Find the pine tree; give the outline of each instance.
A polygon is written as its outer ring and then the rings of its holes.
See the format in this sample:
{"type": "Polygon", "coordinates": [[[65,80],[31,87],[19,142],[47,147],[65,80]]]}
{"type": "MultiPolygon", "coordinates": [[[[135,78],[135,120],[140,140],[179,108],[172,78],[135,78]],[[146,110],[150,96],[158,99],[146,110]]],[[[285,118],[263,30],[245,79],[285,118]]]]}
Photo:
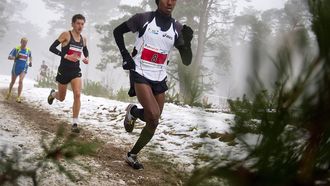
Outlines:
{"type": "MultiPolygon", "coordinates": [[[[311,56],[310,47],[306,29],[302,28],[293,30],[289,37],[284,39],[281,46],[277,51],[273,61],[277,68],[276,81],[271,89],[266,90],[262,85],[262,80],[256,77],[251,85],[254,91],[254,96],[246,97],[229,102],[235,117],[232,130],[242,146],[242,151],[247,152],[247,156],[240,160],[234,160],[229,157],[219,157],[203,168],[196,170],[186,185],[212,185],[221,181],[228,185],[307,185],[329,185],[330,175],[330,118],[329,114],[330,108],[330,91],[329,87],[330,81],[330,39],[328,34],[330,30],[330,2],[323,0],[309,0],[308,4],[312,19],[312,29],[316,38],[319,50],[318,54],[311,56]],[[295,55],[300,55],[302,67],[297,77],[295,71],[295,55]],[[252,132],[258,137],[254,144],[248,143],[245,137],[252,132]]],[[[254,58],[256,73],[260,68],[258,58],[254,58]]],[[[258,43],[253,50],[254,57],[258,56],[258,43]]]]}

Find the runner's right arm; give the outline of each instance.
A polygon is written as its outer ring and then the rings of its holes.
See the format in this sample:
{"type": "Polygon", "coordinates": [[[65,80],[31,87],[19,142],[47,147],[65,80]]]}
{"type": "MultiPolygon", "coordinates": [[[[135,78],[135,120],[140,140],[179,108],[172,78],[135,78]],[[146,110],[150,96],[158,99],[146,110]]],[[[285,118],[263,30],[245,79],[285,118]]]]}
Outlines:
{"type": "Polygon", "coordinates": [[[8,57],[8,60],[15,60],[16,58],[16,51],[17,53],[16,48],[14,48],[10,53],[8,57]]]}
{"type": "Polygon", "coordinates": [[[63,53],[59,50],[57,48],[60,44],[65,45],[69,42],[70,38],[69,32],[63,32],[59,37],[58,39],[54,41],[52,45],[50,46],[49,51],[61,57],[70,61],[75,62],[78,60],[78,57],[73,55],[68,55],[63,53]]]}
{"type": "Polygon", "coordinates": [[[150,13],[139,13],[137,14],[136,14],[128,20],[120,25],[114,29],[113,34],[117,45],[123,58],[123,67],[126,71],[127,70],[135,69],[135,63],[127,49],[125,45],[124,39],[123,35],[126,33],[131,32],[135,33],[139,31],[147,20],[148,18],[150,13]]]}
{"type": "Polygon", "coordinates": [[[122,65],[124,70],[130,70],[135,68],[135,63],[131,56],[126,48],[123,35],[131,31],[127,25],[125,21],[124,23],[123,23],[114,29],[113,34],[117,45],[119,49],[123,59],[123,63],[122,65]]]}
{"type": "Polygon", "coordinates": [[[66,54],[64,54],[59,50],[57,48],[60,44],[65,42],[67,39],[67,33],[65,32],[63,32],[58,39],[54,41],[52,45],[50,46],[49,51],[61,57],[65,57],[66,54]]]}

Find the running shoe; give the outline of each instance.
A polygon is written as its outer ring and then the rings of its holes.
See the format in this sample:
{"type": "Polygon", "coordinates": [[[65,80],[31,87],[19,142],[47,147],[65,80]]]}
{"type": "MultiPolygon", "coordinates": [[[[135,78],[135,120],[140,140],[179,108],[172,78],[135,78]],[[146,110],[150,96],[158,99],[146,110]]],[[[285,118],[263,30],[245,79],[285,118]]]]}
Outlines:
{"type": "Polygon", "coordinates": [[[56,90],[52,89],[48,97],[48,101],[49,105],[52,105],[55,98],[52,96],[52,93],[56,92],[54,91],[56,90]]]}
{"type": "Polygon", "coordinates": [[[74,133],[80,133],[80,131],[77,124],[75,122],[72,126],[71,131],[74,133]]]}
{"type": "Polygon", "coordinates": [[[11,96],[11,94],[12,93],[8,92],[5,98],[7,100],[9,100],[11,96]]]}
{"type": "Polygon", "coordinates": [[[16,102],[18,103],[22,103],[22,101],[21,97],[17,97],[16,102]]]}
{"type": "Polygon", "coordinates": [[[126,154],[128,155],[127,156],[126,159],[125,159],[128,164],[129,165],[134,169],[139,170],[143,170],[144,168],[142,164],[138,161],[137,156],[136,154],[132,154],[130,152],[126,154]]]}
{"type": "Polygon", "coordinates": [[[138,118],[134,118],[131,114],[131,112],[130,114],[132,108],[136,106],[137,105],[131,104],[129,104],[126,109],[126,115],[124,121],[124,127],[126,131],[130,133],[131,132],[132,132],[134,128],[135,122],[137,119],[138,118]]]}

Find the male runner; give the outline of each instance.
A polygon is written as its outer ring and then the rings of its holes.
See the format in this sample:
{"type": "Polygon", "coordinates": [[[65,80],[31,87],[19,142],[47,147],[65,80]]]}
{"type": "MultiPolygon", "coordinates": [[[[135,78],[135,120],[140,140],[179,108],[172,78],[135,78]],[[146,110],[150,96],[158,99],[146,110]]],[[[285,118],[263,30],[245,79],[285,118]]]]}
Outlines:
{"type": "Polygon", "coordinates": [[[89,54],[86,42],[86,38],[81,35],[86,20],[84,16],[80,14],[72,16],[72,25],[73,29],[70,31],[63,32],[59,37],[51,46],[50,49],[51,52],[61,57],[61,60],[56,79],[58,83],[58,91],[51,90],[50,94],[48,98],[48,102],[51,106],[55,98],[61,102],[65,100],[67,90],[67,86],[70,82],[74,96],[73,110],[72,125],[72,132],[79,133],[78,124],[78,118],[80,110],[81,104],[80,100],[81,90],[82,83],[81,80],[82,75],[80,67],[80,61],[82,58],[82,53],[84,56],[83,63],[88,64],[89,60],[88,58],[89,54]],[[61,44],[61,51],[56,48],[61,44]]]}
{"type": "Polygon", "coordinates": [[[128,105],[124,125],[127,132],[132,132],[136,118],[146,122],[146,125],[142,131],[139,138],[134,146],[127,155],[126,162],[135,169],[143,169],[143,165],[137,160],[137,155],[141,150],[152,138],[159,123],[159,119],[162,112],[165,100],[165,93],[168,89],[166,82],[167,77],[166,68],[169,58],[170,51],[174,46],[179,50],[182,60],[185,65],[190,65],[192,59],[191,42],[193,35],[193,30],[189,27],[185,25],[183,26],[170,16],[176,4],[176,0],[155,0],[158,7],[157,11],[137,14],[132,17],[127,21],[118,26],[114,31],[114,36],[119,49],[123,58],[123,68],[130,71],[130,76],[131,88],[129,92],[129,96],[137,96],[138,100],[141,104],[143,108],[139,109],[136,105],[132,104],[128,105]],[[125,46],[123,34],[130,32],[137,33],[135,47],[131,56],[125,46]]]}
{"type": "Polygon", "coordinates": [[[12,70],[11,82],[9,86],[9,90],[6,99],[8,99],[11,97],[12,89],[15,83],[18,76],[19,76],[18,96],[17,97],[16,102],[21,103],[21,96],[23,88],[23,82],[24,78],[27,73],[28,67],[32,67],[32,57],[31,50],[27,47],[28,39],[26,38],[22,38],[21,41],[21,45],[15,48],[11,51],[9,55],[8,60],[13,60],[14,62],[12,70]]]}

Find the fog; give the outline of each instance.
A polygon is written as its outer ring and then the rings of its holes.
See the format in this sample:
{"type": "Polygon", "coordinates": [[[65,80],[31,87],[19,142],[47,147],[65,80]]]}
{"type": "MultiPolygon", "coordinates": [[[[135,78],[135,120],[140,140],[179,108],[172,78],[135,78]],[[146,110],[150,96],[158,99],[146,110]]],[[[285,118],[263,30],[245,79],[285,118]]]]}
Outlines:
{"type": "MultiPolygon", "coordinates": [[[[18,46],[21,37],[25,37],[29,38],[29,48],[31,48],[33,56],[33,68],[29,69],[27,77],[35,80],[38,76],[41,63],[44,60],[49,67],[55,71],[59,63],[60,59],[48,51],[49,46],[59,35],[62,32],[70,29],[70,13],[81,13],[86,14],[87,21],[83,35],[87,36],[90,53],[90,64],[87,66],[82,64],[83,78],[100,82],[114,90],[129,87],[127,75],[121,68],[114,68],[119,65],[110,64],[103,72],[95,68],[106,55],[110,55],[119,56],[119,51],[115,54],[102,51],[100,45],[104,44],[99,41],[105,36],[104,33],[97,32],[96,25],[107,25],[110,20],[116,19],[124,14],[117,8],[120,5],[140,6],[142,1],[128,0],[119,0],[109,1],[105,5],[102,0],[96,0],[91,3],[85,5],[86,11],[83,3],[73,4],[77,1],[66,1],[46,0],[35,0],[31,1],[15,0],[2,0],[5,8],[0,15],[6,19],[1,19],[1,23],[5,29],[3,34],[0,38],[0,49],[1,63],[0,74],[10,75],[12,65],[12,61],[8,61],[7,57],[9,53],[14,47],[18,46]],[[18,4],[20,8],[16,8],[18,4]]],[[[213,51],[204,51],[204,55],[201,65],[206,68],[205,74],[211,74],[210,77],[203,80],[212,82],[212,89],[203,92],[203,97],[207,97],[216,103],[221,97],[234,97],[243,94],[246,90],[246,81],[248,65],[247,60],[249,58],[248,54],[250,50],[247,43],[251,40],[239,37],[244,28],[235,28],[234,23],[227,24],[220,24],[209,30],[210,33],[213,29],[218,29],[220,33],[214,40],[223,38],[221,33],[232,33],[236,30],[237,35],[233,34],[225,38],[228,42],[223,42],[230,54],[227,58],[226,64],[229,68],[224,68],[221,60],[224,54],[220,48],[213,51]],[[209,58],[205,56],[208,55],[219,55],[215,58],[209,58]]],[[[286,0],[244,0],[232,1],[218,0],[214,6],[218,6],[231,3],[235,10],[228,9],[232,12],[227,22],[232,22],[236,17],[248,14],[253,14],[259,18],[265,11],[272,10],[282,10],[285,6],[286,0]]],[[[220,7],[217,13],[211,11],[210,19],[219,20],[226,10],[222,11],[220,7]]],[[[177,0],[177,5],[174,13],[174,17],[178,14],[183,7],[183,3],[177,0]]],[[[154,9],[154,1],[150,1],[150,5],[147,9],[154,9]]],[[[216,46],[213,42],[210,46],[216,46]]],[[[177,64],[182,61],[176,61],[177,64]]]]}

